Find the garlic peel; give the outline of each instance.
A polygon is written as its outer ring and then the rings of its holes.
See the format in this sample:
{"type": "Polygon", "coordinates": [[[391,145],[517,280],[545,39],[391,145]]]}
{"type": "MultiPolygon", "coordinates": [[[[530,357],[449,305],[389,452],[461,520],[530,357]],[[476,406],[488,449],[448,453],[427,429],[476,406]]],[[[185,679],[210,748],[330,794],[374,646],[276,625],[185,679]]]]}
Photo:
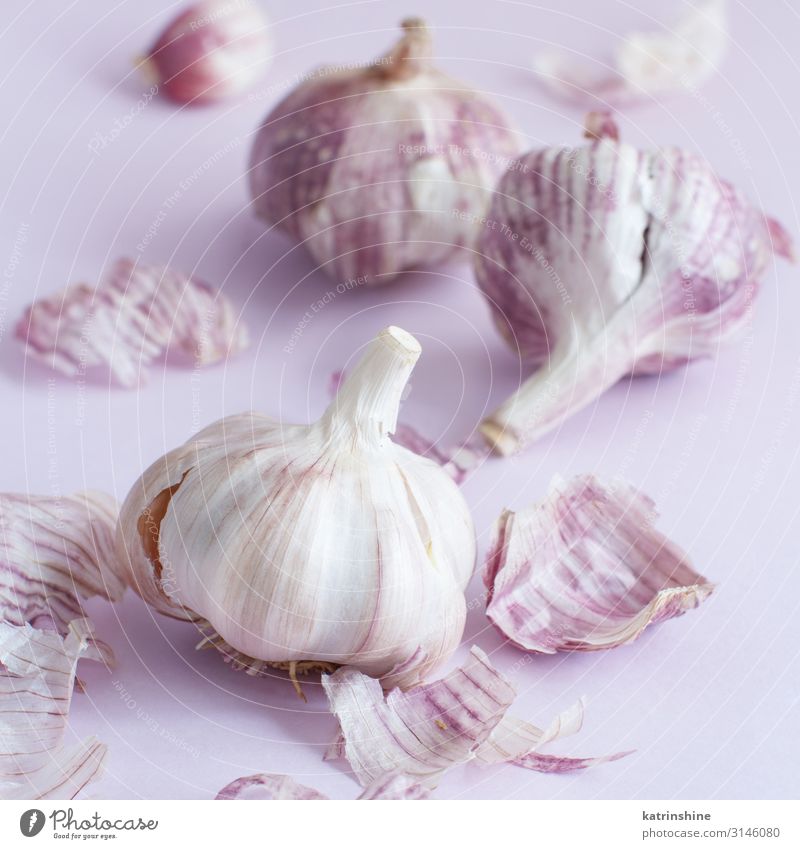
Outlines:
{"type": "Polygon", "coordinates": [[[343,668],[329,676],[323,676],[323,684],[333,712],[339,721],[343,738],[342,749],[359,782],[365,787],[385,775],[399,770],[428,787],[434,787],[443,772],[470,759],[502,719],[516,695],[513,687],[489,662],[487,656],[474,646],[466,663],[443,678],[405,692],[393,689],[385,698],[379,683],[351,668],[343,668]]]}
{"type": "Polygon", "coordinates": [[[255,140],[250,159],[250,181],[255,215],[303,243],[320,267],[338,279],[373,285],[388,282],[404,270],[440,264],[473,245],[479,230],[474,220],[483,214],[491,187],[518,152],[518,142],[509,124],[490,99],[437,70],[433,64],[430,31],[420,19],[404,20],[400,43],[370,66],[352,69],[321,68],[288,95],[267,116],[255,140]]]}
{"type": "Polygon", "coordinates": [[[476,274],[502,332],[535,373],[481,425],[481,431],[493,449],[502,454],[514,453],[557,427],[627,374],[650,374],[672,369],[698,358],[712,356],[745,327],[759,283],[774,255],[791,257],[791,241],[781,226],[752,206],[733,186],[717,177],[703,159],[672,147],[647,153],[615,140],[616,128],[609,117],[591,113],[586,126],[595,142],[580,148],[550,148],[525,155],[525,170],[509,171],[498,185],[489,217],[499,225],[483,234],[475,262],[476,274]]]}
{"type": "Polygon", "coordinates": [[[35,781],[36,774],[50,775],[47,769],[61,746],[72,696],[77,664],[81,658],[102,659],[92,644],[92,629],[87,619],[79,619],[71,622],[65,638],[53,631],[43,631],[26,624],[21,626],[0,622],[0,769],[0,779],[16,782],[35,781]]]}
{"type": "Polygon", "coordinates": [[[90,783],[98,779],[103,771],[107,754],[107,746],[99,742],[92,736],[77,744],[63,745],[51,753],[46,763],[19,781],[7,781],[0,779],[0,799],[8,800],[73,799],[90,783]]]}
{"type": "Polygon", "coordinates": [[[685,554],[650,524],[655,509],[651,500],[626,484],[611,489],[589,475],[566,482],[556,478],[545,501],[517,514],[507,511],[499,518],[485,566],[484,578],[489,594],[487,617],[508,640],[523,650],[542,653],[599,650],[631,643],[648,626],[682,614],[698,606],[713,593],[714,586],[692,568],[685,554]]]}
{"type": "Polygon", "coordinates": [[[320,420],[312,425],[287,425],[256,414],[233,416],[213,424],[151,466],[132,489],[121,510],[117,534],[120,570],[125,582],[162,613],[211,625],[223,649],[255,673],[264,665],[303,663],[350,665],[382,679],[386,686],[411,686],[454,651],[462,634],[466,610],[464,591],[475,565],[475,537],[471,516],[459,489],[436,464],[391,442],[403,389],[420,350],[417,341],[400,328],[388,328],[375,338],[320,420]]]}
{"type": "Polygon", "coordinates": [[[634,752],[624,751],[605,756],[577,758],[550,754],[540,751],[548,744],[567,736],[576,734],[583,726],[585,706],[583,700],[579,700],[576,704],[556,716],[547,728],[543,730],[530,723],[507,715],[494,730],[488,739],[476,752],[477,759],[485,764],[508,763],[538,772],[559,774],[583,770],[618,760],[634,752]]]}
{"type": "MultiPolygon", "coordinates": [[[[0,493],[0,621],[10,626],[30,626],[41,631],[52,631],[65,638],[70,631],[70,622],[85,618],[81,600],[97,596],[113,601],[121,599],[125,587],[112,569],[115,552],[114,532],[117,518],[117,505],[112,497],[97,491],[56,497],[0,493]]],[[[92,649],[107,663],[112,663],[113,655],[108,646],[91,638],[92,649]]]]}
{"type": "Polygon", "coordinates": [[[234,800],[243,796],[252,799],[256,790],[258,799],[275,801],[296,800],[312,801],[328,799],[325,795],[313,789],[297,783],[294,779],[286,775],[270,774],[255,774],[234,780],[219,791],[215,798],[217,800],[234,800]]]}
{"type": "MultiPolygon", "coordinates": [[[[216,796],[216,800],[232,800],[241,798],[276,801],[289,800],[298,800],[309,801],[328,800],[328,797],[312,788],[299,784],[289,776],[272,774],[256,774],[238,779],[225,786],[216,796]]],[[[395,773],[379,779],[366,788],[358,798],[360,800],[407,800],[428,798],[428,791],[419,784],[401,773],[395,773]]]]}
{"type": "Polygon", "coordinates": [[[150,266],[122,258],[114,264],[96,289],[80,283],[37,301],[28,308],[16,326],[15,335],[25,346],[30,356],[69,376],[84,374],[91,367],[104,367],[121,387],[134,388],[141,382],[146,366],[169,350],[177,350],[193,360],[196,367],[216,363],[248,346],[247,332],[227,298],[202,281],[161,266],[150,266]]]}
{"type": "Polygon", "coordinates": [[[444,772],[472,760],[484,765],[511,764],[537,771],[554,773],[576,771],[619,759],[631,753],[623,752],[596,758],[570,758],[542,753],[542,749],[556,740],[576,733],[582,728],[584,713],[583,701],[560,713],[545,730],[507,713],[515,698],[514,688],[492,665],[480,649],[473,647],[467,663],[443,678],[405,692],[393,691],[384,696],[376,682],[353,670],[342,668],[330,676],[323,676],[323,684],[333,711],[340,722],[340,733],[325,754],[325,760],[347,759],[362,787],[400,773],[428,788],[434,787],[444,772]]]}
{"type": "Polygon", "coordinates": [[[201,104],[239,96],[249,89],[263,74],[271,57],[271,41],[267,20],[257,5],[249,0],[206,0],[189,7],[172,20],[140,62],[141,71],[173,100],[180,103],[201,104]]]}
{"type": "Polygon", "coordinates": [[[552,93],[585,106],[597,101],[618,106],[630,105],[682,91],[695,89],[717,71],[728,49],[727,0],[699,0],[671,29],[663,32],[632,33],[624,38],[614,54],[612,74],[594,73],[566,53],[549,51],[536,57],[534,67],[543,82],[552,93]]]}

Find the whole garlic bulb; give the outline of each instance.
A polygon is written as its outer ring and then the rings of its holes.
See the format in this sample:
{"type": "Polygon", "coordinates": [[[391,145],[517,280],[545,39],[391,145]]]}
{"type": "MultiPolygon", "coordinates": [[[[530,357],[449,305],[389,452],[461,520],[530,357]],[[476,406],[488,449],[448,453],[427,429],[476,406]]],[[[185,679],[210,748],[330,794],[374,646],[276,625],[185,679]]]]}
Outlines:
{"type": "Polygon", "coordinates": [[[140,63],[143,70],[167,96],[180,103],[200,104],[238,96],[246,91],[261,77],[271,58],[271,40],[267,20],[257,5],[250,0],[204,0],[189,7],[170,22],[140,63]]]}
{"type": "Polygon", "coordinates": [[[375,338],[321,419],[312,425],[285,425],[255,413],[236,415],[220,420],[153,464],[132,488],[121,510],[117,534],[123,578],[150,604],[173,617],[207,621],[228,646],[255,662],[249,668],[311,661],[352,666],[392,686],[412,686],[456,648],[463,630],[466,610],[464,591],[475,566],[475,533],[469,510],[458,487],[436,463],[393,443],[388,437],[394,428],[402,392],[421,350],[415,338],[405,331],[390,326],[375,338]]]}
{"type": "Polygon", "coordinates": [[[368,284],[385,283],[402,271],[445,261],[461,248],[473,245],[494,184],[519,151],[516,136],[497,107],[486,97],[437,70],[433,65],[431,33],[420,19],[403,21],[403,35],[395,47],[369,66],[343,69],[323,67],[312,73],[271,111],[259,131],[251,153],[250,178],[255,214],[304,243],[317,262],[332,276],[368,284]]]}
{"type": "Polygon", "coordinates": [[[732,185],[716,176],[704,159],[672,147],[645,152],[618,141],[618,129],[607,113],[591,113],[587,120],[588,147],[547,149],[527,153],[520,169],[508,172],[498,185],[474,262],[478,281],[489,300],[499,328],[536,372],[480,428],[497,452],[510,454],[557,426],[627,374],[650,374],[672,369],[697,358],[711,356],[746,324],[752,299],[773,254],[791,258],[791,241],[782,227],[750,204],[732,185]]]}

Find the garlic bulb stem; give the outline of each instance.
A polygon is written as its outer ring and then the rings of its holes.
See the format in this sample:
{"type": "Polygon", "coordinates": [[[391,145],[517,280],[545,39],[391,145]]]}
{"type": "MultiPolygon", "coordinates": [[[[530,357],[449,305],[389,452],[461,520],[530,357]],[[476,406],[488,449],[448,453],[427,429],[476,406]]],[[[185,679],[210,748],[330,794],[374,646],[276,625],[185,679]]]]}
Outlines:
{"type": "Polygon", "coordinates": [[[375,63],[374,67],[383,78],[401,80],[410,78],[419,73],[423,72],[430,64],[433,58],[433,41],[430,31],[422,18],[411,17],[403,20],[401,24],[404,34],[393,48],[382,59],[375,63]]]}
{"type": "Polygon", "coordinates": [[[363,447],[371,445],[379,447],[387,436],[395,431],[402,394],[421,351],[420,345],[411,334],[397,327],[390,326],[382,331],[372,340],[358,364],[346,380],[319,423],[329,440],[353,438],[363,447]]]}
{"type": "Polygon", "coordinates": [[[603,334],[601,338],[588,340],[579,336],[557,346],[551,356],[548,364],[537,371],[489,417],[481,423],[480,430],[494,451],[501,455],[510,455],[560,425],[573,414],[589,404],[631,371],[629,354],[613,341],[613,334],[603,334]],[[587,367],[587,363],[593,363],[595,367],[587,367]]]}

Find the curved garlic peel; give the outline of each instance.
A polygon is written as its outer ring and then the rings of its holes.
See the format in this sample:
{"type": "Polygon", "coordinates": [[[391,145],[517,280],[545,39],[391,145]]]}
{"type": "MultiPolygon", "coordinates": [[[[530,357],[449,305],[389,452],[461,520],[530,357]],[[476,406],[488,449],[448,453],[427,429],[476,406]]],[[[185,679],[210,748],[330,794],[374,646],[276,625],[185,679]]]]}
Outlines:
{"type": "Polygon", "coordinates": [[[267,20],[257,5],[249,0],[208,0],[189,7],[169,24],[140,63],[143,73],[172,99],[180,103],[201,104],[239,96],[248,90],[262,77],[271,58],[271,41],[267,20]]]}
{"type": "Polygon", "coordinates": [[[153,464],[132,489],[121,510],[118,531],[119,561],[126,582],[158,610],[180,618],[207,621],[228,647],[253,662],[247,666],[312,662],[352,666],[382,679],[386,686],[411,686],[452,653],[460,640],[466,615],[464,592],[475,565],[475,534],[468,507],[456,485],[436,464],[394,444],[388,435],[394,430],[403,389],[421,349],[413,336],[397,328],[387,328],[375,338],[319,422],[309,425],[285,425],[254,413],[223,419],[153,464]]]}
{"type": "MultiPolygon", "coordinates": [[[[314,801],[330,799],[326,795],[298,783],[289,776],[273,774],[256,774],[238,779],[225,786],[216,796],[216,800],[231,800],[240,799],[277,801],[292,800],[314,801]]],[[[429,795],[427,790],[407,776],[397,773],[382,777],[366,788],[358,798],[360,800],[409,800],[426,799],[429,795]]]]}
{"type": "Polygon", "coordinates": [[[535,58],[534,67],[543,83],[556,95],[585,105],[598,101],[618,106],[629,105],[686,90],[692,91],[718,70],[728,49],[727,8],[726,0],[699,0],[674,27],[663,32],[633,33],[624,38],[614,54],[612,73],[594,73],[566,52],[547,52],[535,58]]]}
{"type": "Polygon", "coordinates": [[[341,750],[352,768],[359,783],[365,787],[389,773],[400,771],[428,787],[434,787],[444,771],[470,760],[502,719],[516,695],[511,685],[489,662],[487,656],[474,646],[466,664],[441,679],[404,692],[393,690],[385,697],[379,683],[351,668],[343,668],[322,680],[332,711],[340,722],[342,737],[341,750]]]}
{"type": "Polygon", "coordinates": [[[445,771],[474,759],[484,765],[512,764],[543,772],[566,772],[587,768],[624,757],[629,751],[598,758],[569,758],[541,753],[541,749],[550,743],[579,731],[583,722],[584,706],[582,701],[557,716],[545,730],[507,714],[516,694],[508,681],[494,668],[480,649],[473,647],[467,663],[444,678],[403,693],[396,690],[384,696],[376,682],[354,670],[344,668],[329,676],[323,676],[323,683],[333,711],[339,720],[341,732],[325,754],[325,760],[347,759],[362,786],[374,785],[400,774],[424,787],[434,787],[445,771]]]}
{"type": "Polygon", "coordinates": [[[247,799],[269,800],[273,801],[296,800],[327,800],[328,797],[313,789],[297,783],[290,776],[274,774],[255,774],[234,780],[219,791],[215,798],[217,800],[235,800],[244,795],[247,799]]]}
{"type": "Polygon", "coordinates": [[[476,752],[477,759],[487,765],[508,763],[535,771],[549,773],[562,773],[578,771],[618,760],[633,753],[629,751],[620,752],[605,756],[584,758],[568,757],[543,753],[541,749],[550,743],[567,736],[576,734],[583,726],[585,706],[582,699],[573,706],[555,717],[547,729],[543,730],[532,724],[514,717],[504,717],[487,740],[476,752]]]}
{"type": "Polygon", "coordinates": [[[655,509],[651,500],[629,486],[607,487],[589,475],[566,482],[556,478],[545,501],[517,514],[506,511],[498,521],[483,576],[490,595],[486,616],[508,640],[523,650],[545,653],[567,650],[585,651],[611,648],[633,642],[647,626],[681,614],[696,607],[710,595],[715,587],[691,567],[685,554],[650,524],[655,509]]]}
{"type": "Polygon", "coordinates": [[[403,23],[404,33],[397,46],[369,67],[343,70],[321,67],[274,108],[259,130],[250,158],[250,181],[255,215],[301,241],[327,273],[353,286],[385,283],[403,271],[444,262],[465,247],[473,247],[492,187],[520,150],[515,134],[490,99],[435,69],[431,60],[431,35],[421,20],[412,19],[403,23]]]}
{"type": "Polygon", "coordinates": [[[750,303],[774,253],[791,258],[791,241],[783,229],[748,203],[730,184],[716,177],[704,160],[674,148],[645,153],[613,140],[617,130],[610,118],[590,113],[586,130],[600,140],[579,149],[553,148],[529,153],[521,160],[525,168],[509,171],[499,184],[488,216],[498,224],[483,234],[475,260],[477,278],[505,335],[537,371],[480,428],[495,451],[509,455],[552,430],[628,373],[658,373],[713,354],[747,324],[750,303]]]}
{"type": "Polygon", "coordinates": [[[17,781],[7,781],[0,778],[0,800],[73,799],[90,783],[98,778],[102,773],[107,752],[107,747],[91,737],[77,744],[64,745],[50,753],[48,760],[40,767],[17,781]]]}
{"type": "Polygon", "coordinates": [[[0,778],[18,781],[48,765],[63,740],[72,695],[78,661],[83,657],[98,660],[102,658],[92,645],[92,628],[87,619],[78,619],[71,623],[66,638],[52,631],[40,631],[28,625],[18,626],[0,622],[0,758],[0,778]]]}
{"type": "MultiPolygon", "coordinates": [[[[28,624],[40,630],[54,631],[63,636],[67,636],[70,622],[85,615],[79,600],[98,596],[114,601],[121,598],[125,587],[113,570],[115,555],[114,531],[117,518],[117,505],[112,497],[99,492],[86,492],[68,496],[48,497],[0,493],[0,622],[21,626],[28,624]]],[[[110,651],[105,647],[106,658],[110,659],[110,651]]]]}
{"type": "Polygon", "coordinates": [[[84,284],[77,284],[32,304],[17,324],[14,335],[26,345],[26,353],[68,376],[84,374],[89,367],[107,367],[113,379],[121,386],[132,389],[140,384],[145,367],[169,350],[180,350],[198,367],[213,364],[244,349],[248,343],[247,332],[229,301],[206,283],[165,267],[144,265],[123,258],[114,264],[99,287],[94,290],[84,284]]]}

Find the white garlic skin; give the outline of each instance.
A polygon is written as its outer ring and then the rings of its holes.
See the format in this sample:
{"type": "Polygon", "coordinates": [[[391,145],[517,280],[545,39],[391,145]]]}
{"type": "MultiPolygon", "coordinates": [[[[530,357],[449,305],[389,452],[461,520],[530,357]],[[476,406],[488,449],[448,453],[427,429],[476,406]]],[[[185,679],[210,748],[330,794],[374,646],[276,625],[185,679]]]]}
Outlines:
{"type": "Polygon", "coordinates": [[[353,666],[391,686],[411,686],[452,653],[462,636],[466,610],[464,591],[475,567],[475,532],[469,510],[459,489],[438,465],[390,441],[400,395],[420,348],[411,335],[391,327],[373,341],[359,367],[351,374],[324,417],[312,425],[285,425],[258,414],[243,414],[222,419],[152,465],[130,491],[119,516],[118,543],[127,583],[161,612],[186,619],[206,618],[230,646],[248,657],[268,662],[316,661],[353,666]]]}
{"type": "Polygon", "coordinates": [[[142,71],[169,97],[178,103],[204,104],[241,96],[261,78],[272,57],[272,43],[268,22],[259,7],[251,0],[207,0],[189,7],[170,22],[142,60],[142,71]]]}
{"type": "Polygon", "coordinates": [[[280,228],[304,244],[318,264],[332,277],[371,285],[386,283],[405,270],[435,265],[474,245],[494,184],[520,151],[516,135],[492,100],[437,70],[433,64],[430,33],[421,20],[411,19],[403,23],[404,35],[394,49],[370,66],[343,70],[319,68],[278,104],[266,118],[254,142],[250,162],[250,181],[255,215],[280,228]]]}

